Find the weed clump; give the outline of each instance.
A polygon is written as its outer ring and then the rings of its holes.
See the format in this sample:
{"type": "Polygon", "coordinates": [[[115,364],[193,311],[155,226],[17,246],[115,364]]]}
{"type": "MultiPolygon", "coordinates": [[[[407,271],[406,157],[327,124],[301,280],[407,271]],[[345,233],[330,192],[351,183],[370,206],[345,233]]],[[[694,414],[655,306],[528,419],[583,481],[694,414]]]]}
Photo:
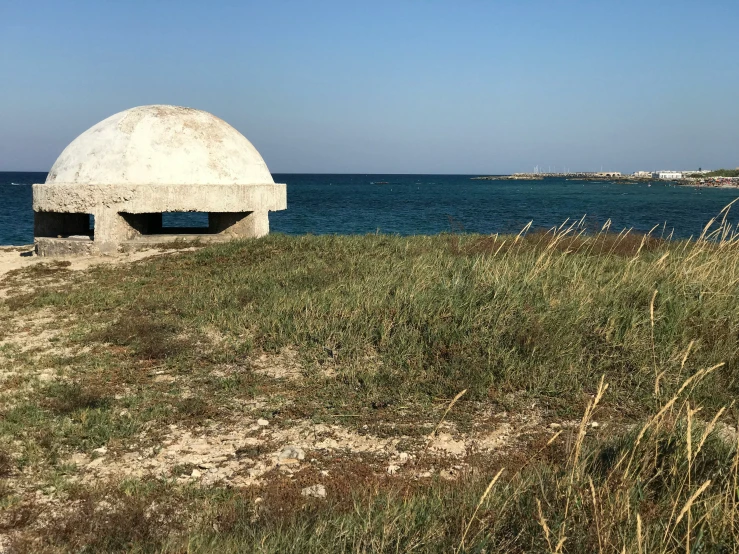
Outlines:
{"type": "Polygon", "coordinates": [[[105,408],[109,405],[110,399],[105,389],[100,385],[78,382],[66,383],[62,382],[51,385],[45,388],[46,405],[60,415],[67,415],[78,411],[85,410],[105,408]]]}
{"type": "Polygon", "coordinates": [[[203,419],[215,415],[216,411],[207,401],[199,397],[189,397],[179,401],[177,404],[177,408],[180,414],[189,419],[203,419]]]}
{"type": "MultiPolygon", "coordinates": [[[[128,552],[143,548],[148,551],[157,549],[168,539],[166,529],[172,529],[177,511],[176,499],[166,494],[166,490],[143,483],[142,490],[129,490],[124,486],[109,485],[90,490],[75,489],[71,493],[69,501],[74,503],[75,509],[52,517],[39,542],[26,537],[16,540],[14,546],[19,552],[38,551],[56,551],[62,545],[62,551],[79,552],[128,552]]],[[[14,528],[21,527],[24,521],[14,521],[14,528]]],[[[26,524],[33,519],[32,515],[25,519],[26,524]]]]}
{"type": "Polygon", "coordinates": [[[103,330],[92,333],[86,338],[88,340],[112,344],[118,346],[131,347],[139,358],[147,360],[161,360],[174,357],[187,351],[187,342],[179,336],[177,326],[164,320],[155,320],[150,314],[134,312],[125,313],[116,321],[103,330]]]}
{"type": "Polygon", "coordinates": [[[0,450],[0,478],[8,477],[11,473],[15,465],[14,461],[11,455],[4,451],[5,450],[0,450]]]}

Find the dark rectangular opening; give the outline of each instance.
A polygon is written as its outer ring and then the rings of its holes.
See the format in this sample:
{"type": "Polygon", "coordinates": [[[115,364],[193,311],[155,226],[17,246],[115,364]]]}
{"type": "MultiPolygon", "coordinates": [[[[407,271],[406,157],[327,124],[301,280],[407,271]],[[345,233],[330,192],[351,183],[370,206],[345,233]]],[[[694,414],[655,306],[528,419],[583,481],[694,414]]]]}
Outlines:
{"type": "Polygon", "coordinates": [[[77,213],[41,212],[34,212],[34,236],[48,238],[67,238],[92,239],[94,232],[94,219],[91,214],[77,213]]]}
{"type": "Polygon", "coordinates": [[[141,213],[137,214],[125,213],[120,214],[128,223],[142,235],[146,236],[157,235],[186,235],[209,234],[213,233],[209,224],[209,216],[207,212],[164,212],[162,213],[141,213]]]}

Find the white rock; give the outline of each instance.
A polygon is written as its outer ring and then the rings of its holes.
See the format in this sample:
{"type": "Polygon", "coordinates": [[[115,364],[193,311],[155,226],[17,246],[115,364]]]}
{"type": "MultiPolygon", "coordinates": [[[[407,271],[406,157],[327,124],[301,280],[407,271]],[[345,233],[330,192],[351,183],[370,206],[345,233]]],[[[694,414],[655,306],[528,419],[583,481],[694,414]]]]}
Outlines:
{"type": "Polygon", "coordinates": [[[400,463],[405,463],[409,460],[410,456],[407,452],[401,452],[399,455],[399,459],[400,463]]]}
{"type": "Polygon", "coordinates": [[[107,447],[103,446],[99,448],[93,450],[92,453],[95,454],[102,456],[105,456],[103,455],[107,454],[107,447]]]}
{"type": "Polygon", "coordinates": [[[77,466],[81,466],[87,464],[89,460],[87,456],[84,454],[78,453],[74,453],[76,454],[73,454],[69,461],[77,466]]]}
{"type": "Polygon", "coordinates": [[[269,421],[265,419],[258,419],[257,424],[262,427],[267,426],[269,425],[269,421]]]}
{"type": "Polygon", "coordinates": [[[281,452],[278,455],[278,459],[290,459],[305,460],[305,454],[303,450],[299,447],[290,445],[283,448],[281,452]]]}
{"type": "Polygon", "coordinates": [[[303,488],[301,492],[302,496],[308,497],[321,498],[325,498],[327,493],[324,485],[317,484],[307,487],[303,488]]]}
{"type": "Polygon", "coordinates": [[[387,467],[386,472],[390,475],[394,475],[400,468],[400,466],[392,464],[387,467]]]}
{"type": "Polygon", "coordinates": [[[464,455],[466,451],[466,446],[464,440],[454,440],[450,433],[440,433],[431,445],[431,449],[444,452],[449,455],[458,456],[464,455]]]}
{"type": "Polygon", "coordinates": [[[201,476],[201,472],[197,469],[193,469],[191,475],[189,475],[193,478],[198,478],[201,476]]]}
{"type": "Polygon", "coordinates": [[[594,429],[599,428],[599,423],[595,421],[594,421],[590,423],[591,428],[595,428],[594,429]]]}

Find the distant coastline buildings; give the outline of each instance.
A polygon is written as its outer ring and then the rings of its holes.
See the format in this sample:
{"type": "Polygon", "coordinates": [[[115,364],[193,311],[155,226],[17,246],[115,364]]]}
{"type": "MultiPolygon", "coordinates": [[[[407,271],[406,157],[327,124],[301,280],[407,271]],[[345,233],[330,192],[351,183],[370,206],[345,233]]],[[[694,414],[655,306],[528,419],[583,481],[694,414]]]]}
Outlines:
{"type": "Polygon", "coordinates": [[[667,180],[671,180],[682,179],[684,172],[678,171],[666,170],[668,171],[661,171],[657,172],[652,176],[658,179],[667,180]]]}
{"type": "Polygon", "coordinates": [[[637,171],[632,174],[635,178],[657,179],[664,180],[679,180],[689,175],[700,174],[704,174],[709,172],[709,170],[704,170],[701,167],[697,170],[681,171],[670,170],[650,171],[637,171]]]}

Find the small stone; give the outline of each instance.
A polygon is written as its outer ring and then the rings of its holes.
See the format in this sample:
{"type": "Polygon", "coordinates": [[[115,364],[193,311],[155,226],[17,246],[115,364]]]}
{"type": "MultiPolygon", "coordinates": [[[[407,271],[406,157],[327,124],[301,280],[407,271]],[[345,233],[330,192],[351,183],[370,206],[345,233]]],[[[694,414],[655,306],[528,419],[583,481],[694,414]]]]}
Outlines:
{"type": "Polygon", "coordinates": [[[550,423],[549,426],[550,429],[558,429],[562,427],[561,424],[557,423],[550,423]]]}
{"type": "Polygon", "coordinates": [[[269,425],[269,421],[265,419],[258,419],[257,424],[258,425],[262,427],[267,426],[269,425]]]}
{"type": "Polygon", "coordinates": [[[299,460],[295,458],[283,458],[279,460],[278,464],[281,466],[291,465],[295,465],[299,464],[299,460]]]}
{"type": "Polygon", "coordinates": [[[76,454],[73,454],[69,461],[77,466],[87,465],[88,461],[88,457],[86,455],[78,453],[74,453],[76,454]]]}
{"type": "Polygon", "coordinates": [[[93,450],[92,453],[101,456],[103,456],[107,454],[107,447],[103,446],[93,450]]]}
{"type": "Polygon", "coordinates": [[[598,422],[594,421],[590,423],[590,427],[594,429],[596,429],[600,426],[598,422]]]}
{"type": "Polygon", "coordinates": [[[386,471],[389,475],[393,475],[397,473],[397,472],[400,468],[400,466],[392,464],[387,467],[386,471]]]}
{"type": "Polygon", "coordinates": [[[302,489],[301,495],[307,497],[321,498],[325,498],[327,494],[326,491],[325,486],[320,484],[316,484],[302,489]]]}
{"type": "Polygon", "coordinates": [[[407,452],[401,452],[399,455],[399,460],[401,463],[405,463],[409,460],[410,456],[407,452]]]}
{"type": "Polygon", "coordinates": [[[199,464],[198,463],[198,468],[203,469],[210,469],[214,467],[214,463],[204,462],[199,464]]]}
{"type": "Polygon", "coordinates": [[[329,471],[327,470],[321,470],[320,473],[320,475],[324,477],[328,477],[329,475],[329,471]]]}
{"type": "Polygon", "coordinates": [[[302,460],[305,458],[305,454],[303,450],[296,446],[290,446],[284,447],[277,457],[281,460],[293,458],[292,459],[302,460]]]}
{"type": "Polygon", "coordinates": [[[199,478],[201,475],[201,471],[200,471],[197,469],[193,469],[190,476],[193,478],[199,478]]]}

